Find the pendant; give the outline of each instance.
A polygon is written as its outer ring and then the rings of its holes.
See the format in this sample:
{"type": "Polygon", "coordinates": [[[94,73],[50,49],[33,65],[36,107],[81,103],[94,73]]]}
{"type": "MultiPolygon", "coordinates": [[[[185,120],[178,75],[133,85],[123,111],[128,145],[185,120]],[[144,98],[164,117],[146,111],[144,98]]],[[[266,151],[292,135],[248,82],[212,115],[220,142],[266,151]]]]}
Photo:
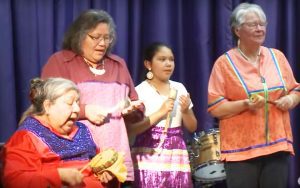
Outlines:
{"type": "Polygon", "coordinates": [[[98,69],[91,67],[89,67],[90,71],[96,75],[103,75],[105,73],[105,69],[98,69]]]}

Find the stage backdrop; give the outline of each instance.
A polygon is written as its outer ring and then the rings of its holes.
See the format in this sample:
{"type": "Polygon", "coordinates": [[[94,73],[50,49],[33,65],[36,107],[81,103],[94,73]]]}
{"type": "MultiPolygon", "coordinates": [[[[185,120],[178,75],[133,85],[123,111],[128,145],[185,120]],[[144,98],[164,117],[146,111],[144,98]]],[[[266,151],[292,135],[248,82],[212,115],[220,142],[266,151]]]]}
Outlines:
{"type": "MultiPolygon", "coordinates": [[[[206,130],[217,126],[214,120],[207,113],[207,84],[211,68],[217,57],[231,48],[233,43],[229,26],[229,17],[234,7],[243,1],[237,0],[123,0],[0,0],[0,7],[0,99],[0,117],[1,121],[0,132],[0,142],[5,142],[16,129],[21,114],[28,106],[28,92],[29,80],[40,75],[41,69],[51,54],[56,51],[60,50],[63,35],[68,26],[82,11],[90,8],[103,9],[111,14],[117,25],[117,42],[113,51],[125,59],[136,85],[141,82],[144,76],[142,57],[142,51],[147,44],[154,41],[161,41],[170,44],[175,55],[176,67],[173,79],[184,83],[191,95],[198,121],[198,131],[206,130]]],[[[294,71],[295,77],[300,81],[300,71],[299,67],[300,57],[299,49],[300,43],[299,33],[300,27],[300,0],[257,0],[252,2],[259,4],[265,10],[268,20],[267,34],[265,46],[280,49],[285,53],[294,71]]],[[[296,187],[300,169],[299,149],[300,135],[300,110],[298,106],[292,113],[293,132],[296,155],[291,163],[290,180],[290,187],[296,187]]]]}

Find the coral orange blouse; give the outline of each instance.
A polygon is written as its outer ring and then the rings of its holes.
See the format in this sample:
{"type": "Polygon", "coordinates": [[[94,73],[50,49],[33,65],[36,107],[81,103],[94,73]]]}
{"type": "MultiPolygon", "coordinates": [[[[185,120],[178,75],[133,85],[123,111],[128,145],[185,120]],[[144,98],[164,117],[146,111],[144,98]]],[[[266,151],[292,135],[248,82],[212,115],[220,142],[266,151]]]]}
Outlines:
{"type": "MultiPolygon", "coordinates": [[[[300,95],[300,87],[294,77],[290,66],[284,54],[278,50],[261,47],[260,61],[258,69],[252,64],[245,60],[241,55],[236,48],[232,49],[217,59],[212,70],[209,82],[208,91],[208,112],[218,107],[218,106],[229,101],[242,100],[250,97],[251,94],[259,94],[271,101],[275,101],[282,96],[291,93],[295,93],[300,95]]],[[[266,103],[264,108],[259,109],[255,111],[245,111],[232,117],[221,119],[219,123],[221,143],[221,159],[227,161],[237,161],[244,160],[281,151],[286,151],[294,154],[292,133],[290,122],[289,112],[279,110],[273,103],[266,103]]]]}

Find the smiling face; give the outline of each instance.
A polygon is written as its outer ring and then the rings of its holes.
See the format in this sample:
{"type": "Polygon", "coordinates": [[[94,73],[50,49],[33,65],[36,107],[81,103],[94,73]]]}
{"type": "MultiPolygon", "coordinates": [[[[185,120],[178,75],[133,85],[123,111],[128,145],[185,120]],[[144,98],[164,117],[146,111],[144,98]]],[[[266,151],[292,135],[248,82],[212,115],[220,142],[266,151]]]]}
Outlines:
{"type": "Polygon", "coordinates": [[[261,18],[257,15],[257,14],[253,12],[248,12],[244,17],[244,21],[240,26],[235,29],[235,32],[238,37],[240,41],[240,44],[242,44],[246,46],[258,46],[262,45],[265,40],[266,30],[266,22],[259,19],[261,18]]]}
{"type": "Polygon", "coordinates": [[[80,109],[79,106],[79,96],[77,92],[73,90],[70,90],[63,95],[57,98],[54,102],[50,102],[49,100],[45,100],[44,102],[44,106],[47,116],[47,121],[51,127],[57,131],[59,133],[63,135],[67,135],[71,132],[75,122],[78,118],[80,109]]]}
{"type": "Polygon", "coordinates": [[[103,58],[106,53],[108,48],[112,41],[111,40],[110,32],[109,31],[109,27],[107,23],[99,23],[96,27],[88,32],[82,43],[81,50],[82,48],[83,57],[89,61],[91,63],[96,64],[103,58]]]}
{"type": "Polygon", "coordinates": [[[152,78],[161,81],[168,81],[170,78],[174,70],[175,66],[174,60],[174,56],[172,52],[168,47],[162,46],[156,52],[151,61],[151,62],[147,60],[145,61],[145,65],[148,70],[151,69],[152,72],[154,77],[152,78]]]}

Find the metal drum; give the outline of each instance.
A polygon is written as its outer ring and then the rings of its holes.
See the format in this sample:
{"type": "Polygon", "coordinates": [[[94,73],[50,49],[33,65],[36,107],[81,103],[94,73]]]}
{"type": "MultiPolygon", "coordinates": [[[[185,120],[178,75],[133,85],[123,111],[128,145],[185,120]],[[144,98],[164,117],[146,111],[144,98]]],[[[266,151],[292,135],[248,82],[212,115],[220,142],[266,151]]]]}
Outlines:
{"type": "Polygon", "coordinates": [[[206,182],[210,182],[219,181],[226,179],[226,175],[224,165],[220,160],[220,135],[218,129],[211,129],[206,132],[203,131],[199,133],[199,135],[196,134],[192,143],[190,147],[191,151],[190,152],[190,158],[193,174],[196,181],[206,182]]]}

